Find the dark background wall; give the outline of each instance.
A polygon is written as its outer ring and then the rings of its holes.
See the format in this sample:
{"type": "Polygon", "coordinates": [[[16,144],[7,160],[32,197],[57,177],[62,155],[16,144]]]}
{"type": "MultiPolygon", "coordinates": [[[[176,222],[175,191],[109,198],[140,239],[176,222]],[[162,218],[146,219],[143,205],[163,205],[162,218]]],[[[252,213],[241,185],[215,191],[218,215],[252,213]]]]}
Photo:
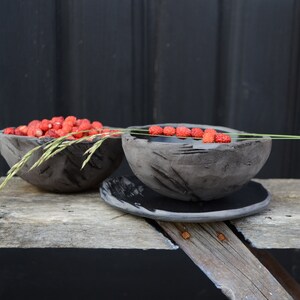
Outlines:
{"type": "MultiPolygon", "coordinates": [[[[294,0],[119,0],[53,0],[49,1],[35,0],[0,0],[0,127],[20,125],[32,119],[48,118],[54,115],[72,115],[100,120],[107,125],[126,126],[159,122],[184,122],[227,126],[246,131],[264,133],[300,134],[300,0],[294,0]]],[[[274,141],[272,153],[268,162],[257,177],[300,177],[300,141],[274,141]]],[[[0,171],[3,176],[7,170],[7,165],[1,157],[0,171]]]]}
{"type": "MultiPolygon", "coordinates": [[[[1,0],[0,7],[0,92],[1,109],[0,128],[26,123],[31,119],[71,114],[100,120],[108,125],[125,126],[158,122],[186,122],[202,124],[222,125],[252,132],[300,134],[300,96],[299,92],[300,82],[299,66],[300,52],[300,2],[296,0],[188,0],[184,1],[164,0],[87,0],[46,1],[32,0],[1,0]]],[[[300,142],[275,141],[270,159],[259,177],[300,177],[300,142]]],[[[5,168],[3,163],[1,169],[2,175],[5,168]]]]}

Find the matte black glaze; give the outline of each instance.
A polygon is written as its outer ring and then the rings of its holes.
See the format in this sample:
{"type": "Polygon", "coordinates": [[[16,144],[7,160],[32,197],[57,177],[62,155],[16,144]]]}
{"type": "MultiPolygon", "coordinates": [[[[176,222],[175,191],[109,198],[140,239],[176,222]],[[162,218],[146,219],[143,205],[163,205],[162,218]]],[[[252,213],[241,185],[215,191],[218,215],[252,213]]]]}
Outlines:
{"type": "MultiPolygon", "coordinates": [[[[83,142],[72,145],[45,162],[40,166],[29,171],[34,162],[41,156],[43,152],[42,148],[35,152],[29,161],[18,174],[22,178],[28,182],[38,187],[51,192],[77,192],[98,187],[100,183],[112,173],[121,163],[123,155],[120,138],[111,138],[104,141],[100,148],[96,151],[87,165],[81,170],[82,164],[85,158],[83,155],[85,151],[93,145],[93,142],[83,142]]],[[[41,144],[45,143],[45,140],[35,138],[11,135],[0,133],[0,150],[1,154],[6,160],[10,167],[19,161],[28,151],[41,144]]]]}
{"type": "MultiPolygon", "coordinates": [[[[166,138],[165,142],[160,138],[151,137],[147,138],[132,134],[127,133],[122,136],[122,143],[126,158],[135,175],[145,184],[160,194],[176,199],[188,201],[205,201],[220,198],[238,190],[256,175],[263,166],[268,158],[271,150],[271,138],[267,137],[252,140],[236,141],[233,139],[231,143],[227,144],[205,144],[200,141],[195,141],[191,139],[166,138]]],[[[200,127],[202,128],[213,127],[219,131],[232,132],[239,133],[239,131],[228,128],[204,125],[186,124],[159,124],[163,126],[170,125],[175,127],[181,125],[189,127],[200,127]]],[[[131,128],[148,128],[149,126],[133,127],[131,128]]]]}
{"type": "Polygon", "coordinates": [[[256,213],[266,208],[271,198],[267,190],[261,184],[251,181],[238,191],[226,196],[219,200],[191,202],[176,200],[157,193],[143,184],[137,177],[133,176],[126,177],[125,176],[106,179],[100,187],[100,195],[103,200],[114,207],[133,214],[149,218],[168,221],[183,222],[201,222],[227,220],[256,213]]]}

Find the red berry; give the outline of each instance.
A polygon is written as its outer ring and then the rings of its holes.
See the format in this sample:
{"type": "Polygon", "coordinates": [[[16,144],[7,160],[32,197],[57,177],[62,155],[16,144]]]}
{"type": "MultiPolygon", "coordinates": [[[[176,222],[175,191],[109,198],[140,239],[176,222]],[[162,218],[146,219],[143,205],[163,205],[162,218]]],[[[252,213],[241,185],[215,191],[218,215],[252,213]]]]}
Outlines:
{"type": "Polygon", "coordinates": [[[73,128],[73,126],[65,125],[62,127],[62,131],[63,130],[67,133],[71,133],[73,128]]]}
{"type": "Polygon", "coordinates": [[[215,134],[211,132],[204,132],[202,139],[203,143],[214,143],[215,139],[215,134]]]}
{"type": "Polygon", "coordinates": [[[218,132],[214,129],[212,128],[207,128],[206,130],[205,128],[202,139],[203,143],[214,143],[215,141],[215,136],[217,133],[218,132]]]}
{"type": "Polygon", "coordinates": [[[204,133],[210,133],[214,135],[218,134],[216,133],[218,132],[214,129],[212,128],[208,128],[204,130],[204,133]]]}
{"type": "Polygon", "coordinates": [[[29,122],[28,127],[39,127],[39,126],[41,122],[42,121],[36,120],[32,120],[34,121],[29,122]]]}
{"type": "Polygon", "coordinates": [[[60,122],[58,123],[63,123],[64,121],[64,117],[62,116],[55,116],[57,117],[52,117],[51,122],[51,123],[60,122]]]}
{"type": "Polygon", "coordinates": [[[43,131],[41,129],[37,128],[36,127],[35,131],[34,135],[35,133],[35,137],[41,137],[43,135],[43,131]]]}
{"type": "Polygon", "coordinates": [[[191,136],[195,138],[199,138],[199,139],[203,137],[203,130],[200,128],[192,128],[191,132],[191,136]]]}
{"type": "Polygon", "coordinates": [[[45,132],[44,136],[47,137],[58,138],[59,136],[55,130],[51,129],[50,129],[46,132],[45,132]]]}
{"type": "Polygon", "coordinates": [[[180,126],[176,128],[176,136],[181,138],[190,137],[191,135],[191,130],[188,128],[184,126],[180,126]]]}
{"type": "Polygon", "coordinates": [[[74,122],[74,126],[79,127],[82,122],[82,119],[76,119],[75,124],[74,122]]]}
{"type": "Polygon", "coordinates": [[[80,138],[84,135],[83,134],[82,132],[78,132],[80,131],[78,127],[73,127],[72,130],[73,133],[76,133],[72,135],[76,138],[80,138]]]}
{"type": "Polygon", "coordinates": [[[68,132],[67,132],[62,129],[58,129],[54,131],[56,132],[56,134],[61,137],[62,137],[68,134],[68,132]]]}
{"type": "Polygon", "coordinates": [[[93,123],[92,121],[92,128],[97,129],[101,129],[103,127],[102,123],[98,121],[94,121],[93,123]]]}
{"type": "Polygon", "coordinates": [[[46,132],[47,131],[52,128],[52,123],[47,119],[43,119],[39,125],[39,128],[42,130],[46,132]]]}
{"type": "Polygon", "coordinates": [[[75,124],[77,119],[75,116],[69,116],[65,118],[65,122],[72,122],[70,123],[75,124]]]}
{"type": "Polygon", "coordinates": [[[58,121],[52,123],[52,128],[55,130],[61,129],[62,127],[62,123],[58,121]]]}
{"type": "Polygon", "coordinates": [[[12,127],[7,127],[9,128],[5,128],[3,132],[5,134],[13,134],[11,135],[15,134],[15,129],[12,127]]]}
{"type": "Polygon", "coordinates": [[[41,137],[43,135],[43,131],[39,128],[32,127],[28,127],[27,136],[36,137],[41,137]]]}
{"type": "Polygon", "coordinates": [[[87,119],[82,119],[80,124],[78,128],[83,131],[91,129],[91,125],[92,126],[89,120],[87,119]]]}
{"type": "MultiPolygon", "coordinates": [[[[24,136],[24,134],[17,128],[19,127],[17,127],[14,132],[15,135],[20,136],[24,136]]],[[[31,136],[33,136],[32,134],[31,136]]]]}
{"type": "Polygon", "coordinates": [[[25,125],[20,125],[22,126],[18,126],[15,130],[15,135],[26,136],[28,131],[28,127],[25,125]]]}
{"type": "Polygon", "coordinates": [[[231,137],[229,135],[222,133],[217,133],[215,136],[215,142],[218,143],[230,143],[231,141],[231,137]]]}
{"type": "Polygon", "coordinates": [[[27,136],[35,137],[33,136],[35,136],[35,132],[36,128],[32,126],[30,126],[29,128],[28,126],[27,136]]]}
{"type": "Polygon", "coordinates": [[[164,126],[163,133],[163,134],[167,136],[171,136],[175,135],[176,131],[176,129],[174,127],[170,126],[166,126],[165,128],[164,126]]]}
{"type": "Polygon", "coordinates": [[[149,131],[150,135],[162,135],[163,133],[163,128],[159,126],[155,125],[151,126],[150,125],[149,131]]]}

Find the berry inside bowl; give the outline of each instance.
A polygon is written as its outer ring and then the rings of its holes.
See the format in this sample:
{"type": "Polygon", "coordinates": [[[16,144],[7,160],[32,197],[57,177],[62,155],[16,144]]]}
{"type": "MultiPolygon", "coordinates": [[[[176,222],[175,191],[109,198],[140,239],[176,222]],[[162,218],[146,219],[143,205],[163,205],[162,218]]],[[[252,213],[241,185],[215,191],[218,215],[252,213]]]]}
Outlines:
{"type": "Polygon", "coordinates": [[[159,130],[151,134],[152,125],[133,127],[127,132],[122,135],[122,144],[126,158],[134,174],[146,185],[155,191],[170,198],[187,201],[207,201],[224,197],[238,190],[255,176],[260,170],[268,159],[272,145],[271,138],[267,136],[246,138],[246,133],[229,128],[204,125],[186,124],[160,124],[155,125],[162,128],[171,127],[175,128],[175,134],[179,127],[187,128],[191,132],[182,130],[179,134],[179,138],[173,135],[166,136],[159,130]],[[216,141],[216,133],[213,139],[209,135],[201,137],[190,137],[192,128],[201,128],[207,133],[211,127],[221,134],[216,141]],[[150,129],[150,134],[145,134],[150,129]]]}
{"type": "Polygon", "coordinates": [[[55,138],[44,135],[44,137],[26,136],[12,134],[6,134],[0,130],[0,152],[10,167],[11,167],[21,160],[27,153],[36,147],[42,145],[31,156],[24,166],[16,174],[26,181],[40,188],[51,192],[68,193],[79,192],[98,187],[100,183],[115,171],[121,163],[123,156],[123,151],[120,138],[114,137],[104,140],[101,146],[95,152],[83,169],[82,166],[86,158],[84,154],[87,150],[93,146],[98,139],[92,137],[88,140],[75,143],[45,161],[41,165],[30,170],[31,166],[43,155],[47,142],[55,140],[55,138]]]}

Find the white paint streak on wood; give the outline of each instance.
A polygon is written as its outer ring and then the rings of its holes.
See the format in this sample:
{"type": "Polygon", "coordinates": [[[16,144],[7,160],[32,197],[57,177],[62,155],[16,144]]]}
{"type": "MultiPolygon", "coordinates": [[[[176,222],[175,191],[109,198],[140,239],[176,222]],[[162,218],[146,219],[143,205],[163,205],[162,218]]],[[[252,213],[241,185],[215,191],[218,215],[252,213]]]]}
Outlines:
{"type": "Polygon", "coordinates": [[[104,248],[149,249],[173,249],[177,248],[164,236],[150,225],[142,218],[138,218],[112,208],[101,200],[98,192],[70,194],[59,194],[47,193],[38,189],[19,178],[13,178],[0,193],[0,247],[19,248],[104,248]]]}
{"type": "Polygon", "coordinates": [[[259,214],[231,221],[232,224],[244,235],[245,239],[249,240],[252,245],[257,248],[300,248],[300,179],[265,179],[263,180],[256,180],[263,184],[270,192],[272,196],[272,199],[267,209],[259,214]]]}
{"type": "Polygon", "coordinates": [[[225,295],[231,299],[270,299],[283,300],[292,298],[270,273],[223,222],[216,223],[198,224],[159,222],[160,225],[180,247],[194,262],[215,284],[225,295]],[[190,238],[184,239],[181,234],[185,231],[190,234],[190,238]]]}

